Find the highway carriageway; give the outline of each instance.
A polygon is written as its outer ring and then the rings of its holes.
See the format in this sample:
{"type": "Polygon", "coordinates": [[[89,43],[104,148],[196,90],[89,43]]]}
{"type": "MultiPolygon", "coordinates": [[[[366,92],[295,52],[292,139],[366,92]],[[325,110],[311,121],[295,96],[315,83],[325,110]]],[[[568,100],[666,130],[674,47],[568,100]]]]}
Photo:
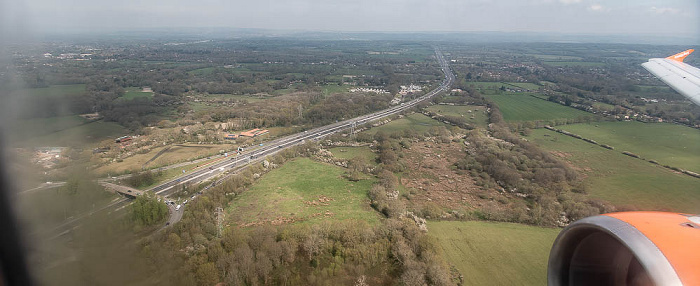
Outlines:
{"type": "MultiPolygon", "coordinates": [[[[445,78],[439,87],[420,97],[385,110],[302,132],[268,142],[264,146],[212,165],[211,169],[206,168],[184,175],[148,190],[161,197],[166,197],[174,191],[173,187],[186,182],[199,182],[212,177],[218,175],[228,168],[243,167],[249,163],[261,160],[266,156],[272,155],[288,147],[297,145],[306,140],[316,140],[339,131],[350,128],[354,125],[359,125],[402,112],[439,93],[447,90],[454,80],[454,76],[450,70],[440,51],[436,49],[436,55],[442,67],[445,78]]],[[[67,220],[50,230],[42,233],[46,238],[53,239],[62,235],[79,226],[81,220],[99,212],[112,212],[121,209],[130,203],[130,199],[122,198],[114,201],[107,205],[67,220]]]]}
{"type": "Polygon", "coordinates": [[[180,184],[188,182],[200,182],[220,174],[229,169],[246,165],[252,162],[256,162],[267,156],[273,155],[278,152],[286,148],[301,144],[307,140],[317,140],[340,131],[402,112],[413,107],[419,103],[428,99],[441,92],[447,91],[454,80],[454,76],[449,68],[446,61],[440,51],[436,49],[436,55],[438,60],[442,67],[445,78],[439,87],[420,97],[412,100],[381,111],[309,130],[264,143],[262,147],[234,156],[227,160],[223,160],[208,167],[181,176],[154,187],[149,190],[157,195],[166,197],[175,191],[173,188],[180,184]]]}

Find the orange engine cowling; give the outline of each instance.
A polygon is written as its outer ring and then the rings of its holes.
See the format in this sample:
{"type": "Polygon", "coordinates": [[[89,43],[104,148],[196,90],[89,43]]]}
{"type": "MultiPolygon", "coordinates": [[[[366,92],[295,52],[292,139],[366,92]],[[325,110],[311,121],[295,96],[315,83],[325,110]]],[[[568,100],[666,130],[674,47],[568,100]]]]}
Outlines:
{"type": "Polygon", "coordinates": [[[700,285],[700,217],[683,214],[658,212],[621,212],[584,218],[571,224],[560,232],[551,250],[548,265],[548,284],[552,286],[559,285],[700,285]]]}

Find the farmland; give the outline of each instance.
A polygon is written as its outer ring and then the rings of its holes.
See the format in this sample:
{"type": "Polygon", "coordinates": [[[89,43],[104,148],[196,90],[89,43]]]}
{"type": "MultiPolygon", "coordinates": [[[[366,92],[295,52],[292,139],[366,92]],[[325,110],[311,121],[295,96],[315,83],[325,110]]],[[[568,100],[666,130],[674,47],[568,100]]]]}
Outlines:
{"type": "Polygon", "coordinates": [[[342,177],[344,172],[343,168],[317,162],[307,158],[299,158],[289,162],[265,175],[248,190],[237,197],[229,206],[227,210],[234,215],[229,216],[232,224],[243,226],[248,225],[302,221],[318,221],[328,219],[336,220],[353,219],[359,219],[374,223],[379,221],[379,214],[370,208],[367,193],[375,179],[366,179],[356,182],[352,182],[342,177]]]}
{"type": "Polygon", "coordinates": [[[428,235],[435,240],[441,249],[448,263],[456,267],[464,278],[464,285],[545,285],[548,255],[554,240],[560,230],[509,223],[501,223],[470,221],[445,221],[437,222],[429,221],[428,226],[428,235]]]}
{"type": "Polygon", "coordinates": [[[564,160],[570,162],[582,175],[584,183],[588,186],[588,192],[591,196],[606,200],[618,206],[643,210],[667,210],[692,213],[700,211],[700,195],[698,191],[699,179],[678,173],[642,160],[623,155],[619,150],[610,150],[564,135],[544,129],[535,129],[527,139],[535,143],[564,160]]]}
{"type": "Polygon", "coordinates": [[[592,114],[583,111],[568,107],[555,103],[540,99],[524,94],[505,94],[503,95],[495,95],[485,96],[497,104],[506,121],[523,121],[544,120],[567,119],[574,119],[586,116],[592,116],[592,114]]]}
{"type": "Polygon", "coordinates": [[[599,143],[610,145],[621,151],[628,151],[636,154],[646,159],[655,160],[661,164],[668,165],[700,173],[700,130],[673,124],[663,123],[645,123],[630,121],[628,122],[601,122],[593,124],[577,124],[562,126],[561,129],[577,134],[583,137],[595,140],[599,143]]]}

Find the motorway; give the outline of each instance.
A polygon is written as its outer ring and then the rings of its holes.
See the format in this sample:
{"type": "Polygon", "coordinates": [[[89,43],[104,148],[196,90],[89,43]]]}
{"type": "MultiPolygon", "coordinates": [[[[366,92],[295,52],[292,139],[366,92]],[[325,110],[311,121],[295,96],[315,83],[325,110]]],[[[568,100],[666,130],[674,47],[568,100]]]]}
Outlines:
{"type": "MultiPolygon", "coordinates": [[[[308,140],[318,140],[329,135],[389,116],[397,114],[409,109],[441,92],[448,91],[455,78],[441,52],[436,48],[436,56],[445,77],[439,87],[420,97],[384,110],[298,133],[267,142],[262,146],[236,156],[229,156],[229,160],[225,159],[208,167],[181,176],[154,187],[148,190],[161,197],[167,197],[176,191],[176,186],[187,182],[198,183],[219,175],[228,170],[244,167],[249,164],[262,160],[267,156],[273,155],[287,148],[301,144],[308,140]]],[[[78,226],[80,220],[96,213],[125,206],[129,200],[125,198],[114,201],[105,206],[67,221],[48,232],[54,235],[48,237],[55,238],[78,226]]],[[[168,221],[169,226],[179,221],[184,210],[184,204],[179,211],[175,211],[174,206],[169,205],[171,215],[168,221]]]]}
{"type": "Polygon", "coordinates": [[[324,137],[335,133],[341,131],[399,113],[411,108],[441,92],[448,91],[455,78],[442,54],[439,49],[436,49],[436,56],[443,72],[445,77],[439,87],[420,97],[400,104],[384,110],[309,130],[264,143],[264,146],[251,151],[234,156],[227,160],[223,160],[208,167],[181,176],[154,187],[148,190],[158,195],[165,197],[175,192],[174,186],[187,182],[198,183],[221,174],[227,170],[256,162],[287,148],[301,144],[308,140],[318,140],[324,137]]]}

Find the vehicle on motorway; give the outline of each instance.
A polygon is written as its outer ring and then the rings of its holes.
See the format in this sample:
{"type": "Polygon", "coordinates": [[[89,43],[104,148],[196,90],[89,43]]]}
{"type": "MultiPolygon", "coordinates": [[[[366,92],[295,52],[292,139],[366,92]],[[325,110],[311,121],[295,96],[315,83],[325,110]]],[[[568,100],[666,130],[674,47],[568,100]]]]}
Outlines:
{"type": "Polygon", "coordinates": [[[178,204],[175,208],[176,211],[179,211],[181,207],[182,206],[178,204]]]}

